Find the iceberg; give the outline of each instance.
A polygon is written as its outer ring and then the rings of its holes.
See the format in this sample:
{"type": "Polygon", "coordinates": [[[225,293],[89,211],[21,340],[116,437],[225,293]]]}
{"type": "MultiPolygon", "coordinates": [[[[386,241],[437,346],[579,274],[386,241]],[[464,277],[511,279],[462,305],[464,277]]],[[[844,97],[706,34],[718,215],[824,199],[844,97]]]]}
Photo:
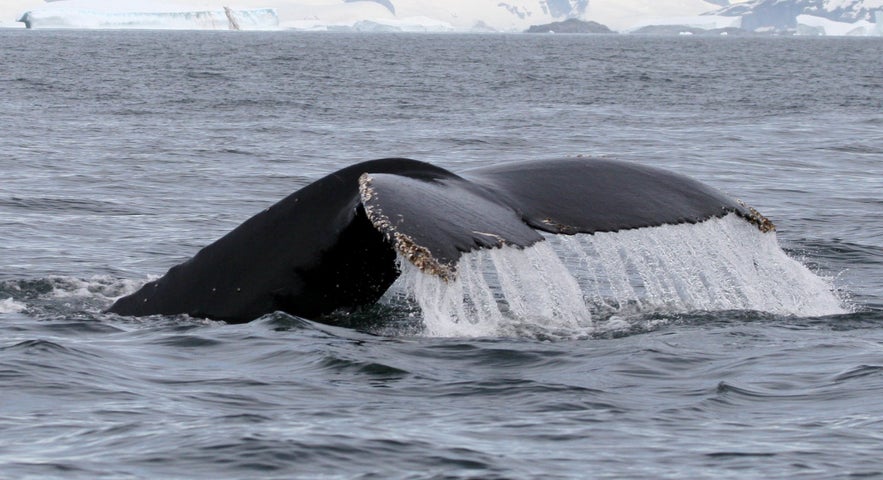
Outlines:
{"type": "Polygon", "coordinates": [[[17,19],[28,28],[124,29],[187,29],[210,30],[228,29],[235,30],[271,30],[279,28],[279,21],[275,8],[235,9],[224,6],[202,9],[189,9],[176,5],[151,4],[147,5],[127,4],[124,10],[120,4],[112,6],[106,4],[87,1],[70,0],[53,2],[25,12],[17,19]]]}
{"type": "Polygon", "coordinates": [[[372,2],[352,2],[328,6],[314,6],[310,8],[305,7],[294,11],[289,8],[282,10],[285,14],[282,27],[295,30],[306,31],[378,32],[450,32],[460,30],[449,22],[425,16],[410,16],[400,12],[394,13],[380,4],[372,2]]]}
{"type": "Polygon", "coordinates": [[[880,22],[881,15],[878,11],[877,16],[877,23],[860,20],[852,23],[835,21],[825,18],[809,15],[800,15],[796,17],[797,23],[796,35],[803,35],[847,36],[883,36],[883,26],[880,22]]]}
{"type": "Polygon", "coordinates": [[[452,32],[456,29],[449,23],[425,17],[410,17],[399,19],[389,19],[363,20],[355,23],[352,27],[354,31],[367,32],[425,32],[429,33],[452,32]]]}

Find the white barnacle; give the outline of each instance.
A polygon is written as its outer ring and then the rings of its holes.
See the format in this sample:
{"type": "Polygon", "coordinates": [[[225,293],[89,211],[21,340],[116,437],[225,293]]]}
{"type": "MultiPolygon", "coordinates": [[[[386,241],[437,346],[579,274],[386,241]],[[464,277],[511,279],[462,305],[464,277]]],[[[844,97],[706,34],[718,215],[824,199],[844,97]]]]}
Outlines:
{"type": "Polygon", "coordinates": [[[416,243],[411,237],[400,232],[395,232],[394,236],[396,249],[400,253],[419,269],[425,273],[432,274],[446,281],[452,280],[456,278],[456,270],[454,266],[441,263],[432,254],[429,249],[416,243]]]}
{"type": "Polygon", "coordinates": [[[572,235],[578,233],[578,231],[575,227],[563,224],[556,221],[548,217],[541,220],[543,224],[544,224],[551,228],[554,228],[556,233],[559,233],[572,235]]]}
{"type": "Polygon", "coordinates": [[[455,267],[441,263],[432,254],[429,249],[419,244],[410,236],[397,230],[395,226],[384,213],[378,204],[379,202],[378,195],[372,184],[372,179],[369,174],[365,173],[359,177],[359,191],[366,214],[374,227],[386,236],[400,254],[423,272],[437,276],[446,281],[454,279],[456,275],[455,267]]]}
{"type": "Polygon", "coordinates": [[[478,235],[484,236],[492,238],[496,241],[497,245],[501,247],[507,245],[508,243],[505,238],[497,234],[477,231],[473,230],[472,233],[478,235]]]}

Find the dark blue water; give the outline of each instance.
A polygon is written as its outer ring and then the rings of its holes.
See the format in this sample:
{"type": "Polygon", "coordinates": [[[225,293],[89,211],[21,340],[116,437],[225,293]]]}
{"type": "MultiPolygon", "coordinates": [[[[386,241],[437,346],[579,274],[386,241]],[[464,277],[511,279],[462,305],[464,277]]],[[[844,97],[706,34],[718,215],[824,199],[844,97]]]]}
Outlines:
{"type": "Polygon", "coordinates": [[[872,39],[582,37],[578,36],[340,35],[222,32],[76,32],[0,30],[0,476],[12,478],[728,478],[830,478],[883,475],[879,447],[883,441],[883,83],[882,42],[872,39]],[[407,155],[456,170],[507,161],[577,155],[604,156],[662,166],[700,179],[752,204],[776,223],[782,248],[837,287],[847,313],[825,316],[778,315],[749,309],[712,312],[649,311],[616,320],[622,327],[567,337],[537,335],[441,338],[421,334],[419,322],[401,330],[377,328],[387,320],[383,309],[367,312],[358,329],[333,327],[277,313],[240,326],[180,317],[134,319],[100,313],[116,298],[177,264],[266,206],[336,168],[370,158],[407,155]]]}

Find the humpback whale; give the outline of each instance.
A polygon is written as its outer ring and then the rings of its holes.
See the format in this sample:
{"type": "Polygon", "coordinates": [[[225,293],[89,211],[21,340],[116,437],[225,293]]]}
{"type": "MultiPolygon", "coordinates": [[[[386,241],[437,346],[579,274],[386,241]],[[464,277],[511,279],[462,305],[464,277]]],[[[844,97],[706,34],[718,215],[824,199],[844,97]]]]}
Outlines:
{"type": "Polygon", "coordinates": [[[458,260],[465,252],[509,246],[524,248],[545,240],[541,232],[567,235],[617,231],[670,224],[695,223],[735,213],[765,233],[775,226],[757,211],[694,179],[656,167],[620,161],[579,157],[503,164],[472,169],[458,174],[428,163],[404,158],[388,158],[363,162],[338,170],[293,193],[248,220],[160,278],[117,300],[107,312],[130,316],[184,314],[236,323],[246,322],[277,310],[314,320],[340,309],[352,309],[376,302],[399,276],[398,257],[427,273],[447,280],[456,278],[458,260]]]}

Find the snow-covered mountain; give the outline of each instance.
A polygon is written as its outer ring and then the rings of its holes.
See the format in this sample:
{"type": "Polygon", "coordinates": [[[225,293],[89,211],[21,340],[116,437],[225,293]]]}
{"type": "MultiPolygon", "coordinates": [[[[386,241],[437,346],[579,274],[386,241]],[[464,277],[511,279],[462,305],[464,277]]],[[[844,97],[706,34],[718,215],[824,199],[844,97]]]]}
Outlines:
{"type": "Polygon", "coordinates": [[[45,3],[41,0],[0,0],[0,25],[8,25],[28,12],[33,28],[66,26],[77,27],[77,18],[86,18],[77,13],[88,12],[91,24],[82,27],[101,25],[99,16],[104,12],[129,13],[132,27],[139,25],[138,14],[149,13],[154,20],[158,13],[219,12],[226,6],[237,12],[271,9],[276,11],[280,28],[315,29],[383,29],[449,31],[491,30],[496,31],[524,31],[530,26],[574,18],[599,22],[619,31],[656,17],[695,16],[719,7],[724,0],[161,0],[154,2],[147,0],[67,0],[45,3]]]}
{"type": "Polygon", "coordinates": [[[883,35],[883,0],[58,0],[0,0],[0,26],[12,26],[19,18],[34,28],[231,28],[234,23],[241,29],[270,29],[390,31],[525,31],[531,26],[573,19],[598,22],[616,31],[627,32],[654,25],[684,26],[701,30],[730,29],[781,31],[794,31],[798,33],[883,35]]]}
{"type": "Polygon", "coordinates": [[[753,31],[766,29],[779,30],[794,30],[802,23],[798,17],[808,16],[827,20],[831,22],[815,22],[821,24],[835,22],[840,24],[873,23],[883,21],[883,8],[883,0],[751,0],[740,4],[727,6],[714,12],[713,15],[741,17],[742,21],[741,25],[743,29],[753,31]]]}

